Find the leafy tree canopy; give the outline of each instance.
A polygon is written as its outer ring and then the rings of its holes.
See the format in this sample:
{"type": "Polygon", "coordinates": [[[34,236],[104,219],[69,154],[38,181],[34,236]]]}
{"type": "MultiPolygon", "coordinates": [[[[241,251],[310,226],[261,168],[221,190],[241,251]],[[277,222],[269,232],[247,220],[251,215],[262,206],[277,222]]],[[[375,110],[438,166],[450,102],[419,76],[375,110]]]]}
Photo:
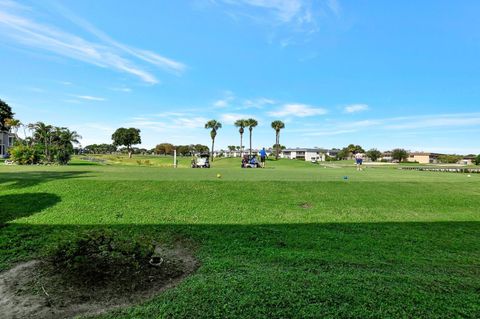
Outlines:
{"type": "Polygon", "coordinates": [[[375,162],[382,156],[382,152],[374,148],[375,149],[371,149],[365,153],[373,162],[375,162]]]}
{"type": "Polygon", "coordinates": [[[112,136],[113,144],[117,146],[125,146],[129,149],[132,145],[141,144],[140,130],[135,128],[120,128],[116,130],[112,136]]]}
{"type": "Polygon", "coordinates": [[[7,103],[0,99],[0,131],[4,131],[8,130],[8,128],[6,124],[6,121],[9,119],[13,119],[14,113],[13,113],[11,108],[7,103]]]}
{"type": "Polygon", "coordinates": [[[132,153],[131,150],[131,146],[134,145],[139,144],[141,143],[140,130],[141,129],[131,128],[119,128],[112,134],[113,145],[118,146],[124,146],[127,148],[130,158],[132,153]]]}
{"type": "Polygon", "coordinates": [[[408,152],[404,149],[397,148],[392,151],[392,159],[394,160],[398,160],[399,162],[406,161],[408,158],[408,152]]]}
{"type": "Polygon", "coordinates": [[[475,159],[475,163],[476,165],[480,165],[480,153],[475,159]]]}

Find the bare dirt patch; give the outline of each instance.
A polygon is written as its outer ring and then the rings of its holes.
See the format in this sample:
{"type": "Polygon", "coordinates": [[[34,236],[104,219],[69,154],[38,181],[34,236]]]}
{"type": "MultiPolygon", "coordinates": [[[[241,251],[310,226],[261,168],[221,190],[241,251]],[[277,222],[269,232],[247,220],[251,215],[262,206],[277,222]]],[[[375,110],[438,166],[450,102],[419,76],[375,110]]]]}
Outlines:
{"type": "Polygon", "coordinates": [[[304,209],[309,209],[313,207],[312,204],[311,204],[307,202],[302,202],[304,203],[299,204],[300,207],[304,209]]]}
{"type": "Polygon", "coordinates": [[[35,260],[19,264],[7,271],[0,274],[0,316],[5,319],[44,318],[50,319],[61,318],[68,318],[80,315],[92,315],[102,313],[113,309],[136,304],[146,300],[167,289],[173,287],[198,268],[198,262],[188,250],[181,246],[170,248],[156,246],[154,254],[146,264],[141,265],[132,271],[121,271],[123,279],[116,276],[106,277],[101,280],[89,280],[66,273],[53,266],[49,260],[35,260]]]}

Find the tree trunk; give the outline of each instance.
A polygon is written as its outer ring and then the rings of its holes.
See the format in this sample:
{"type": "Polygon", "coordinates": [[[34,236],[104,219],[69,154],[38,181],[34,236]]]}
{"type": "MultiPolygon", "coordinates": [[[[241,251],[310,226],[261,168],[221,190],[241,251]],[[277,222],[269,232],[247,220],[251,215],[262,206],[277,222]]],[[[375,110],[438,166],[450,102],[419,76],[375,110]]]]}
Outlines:
{"type": "Polygon", "coordinates": [[[250,141],[249,145],[250,143],[249,154],[251,157],[252,153],[252,130],[250,127],[249,132],[249,143],[250,141]]]}
{"type": "Polygon", "coordinates": [[[240,146],[241,158],[243,158],[243,150],[242,145],[243,139],[243,135],[241,132],[240,137],[241,135],[240,142],[240,146]]]}
{"type": "Polygon", "coordinates": [[[212,163],[214,160],[214,155],[213,157],[214,151],[214,140],[212,137],[212,143],[211,158],[212,163]]]}
{"type": "Polygon", "coordinates": [[[276,160],[278,160],[279,154],[279,131],[277,131],[276,134],[276,160]]]}
{"type": "Polygon", "coordinates": [[[127,150],[129,158],[132,158],[132,150],[128,147],[127,146],[127,150]]]}

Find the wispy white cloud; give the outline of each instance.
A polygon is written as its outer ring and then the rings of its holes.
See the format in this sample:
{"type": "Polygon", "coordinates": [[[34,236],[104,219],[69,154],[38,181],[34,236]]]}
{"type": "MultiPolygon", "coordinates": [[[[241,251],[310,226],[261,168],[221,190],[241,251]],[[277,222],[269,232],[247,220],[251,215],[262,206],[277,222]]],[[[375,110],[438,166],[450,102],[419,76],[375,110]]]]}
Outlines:
{"type": "Polygon", "coordinates": [[[182,127],[183,128],[204,128],[205,124],[208,120],[208,119],[204,117],[197,116],[195,117],[180,117],[174,120],[174,126],[182,127]]]}
{"type": "Polygon", "coordinates": [[[299,15],[303,9],[304,1],[298,0],[235,0],[224,0],[224,2],[229,4],[246,5],[261,8],[268,10],[272,10],[277,19],[282,22],[289,22],[299,15]]]}
{"type": "Polygon", "coordinates": [[[275,100],[263,97],[259,97],[261,98],[250,99],[244,100],[242,104],[244,105],[239,109],[243,109],[254,108],[261,109],[268,105],[272,105],[276,103],[275,100]]]}
{"type": "Polygon", "coordinates": [[[215,101],[213,104],[214,107],[220,108],[224,108],[229,106],[229,101],[226,99],[222,99],[215,101]]]}
{"type": "Polygon", "coordinates": [[[208,119],[202,116],[190,116],[183,113],[168,112],[160,114],[151,116],[146,116],[134,117],[124,125],[130,126],[137,127],[141,129],[146,129],[158,132],[170,132],[178,130],[183,130],[203,128],[208,119]]]}
{"type": "MultiPolygon", "coordinates": [[[[261,22],[276,26],[288,25],[290,30],[312,33],[318,30],[317,18],[332,14],[339,17],[341,11],[341,7],[338,0],[209,0],[210,3],[220,4],[228,6],[226,11],[228,15],[237,20],[241,17],[247,17],[257,22],[261,22]]],[[[294,41],[289,38],[284,38],[281,42],[281,46],[287,46],[294,41]]]]}
{"type": "Polygon", "coordinates": [[[461,127],[462,128],[475,127],[480,125],[480,113],[460,113],[456,114],[439,114],[431,115],[398,117],[378,119],[370,119],[359,121],[350,121],[336,122],[328,121],[322,124],[322,129],[312,128],[306,128],[291,130],[306,136],[313,136],[334,135],[355,133],[360,132],[366,129],[375,128],[375,132],[384,132],[381,134],[387,134],[393,131],[397,132],[404,131],[413,134],[418,134],[419,132],[428,131],[441,128],[442,130],[461,127]],[[328,132],[333,132],[336,134],[328,134],[328,132]]]}
{"type": "Polygon", "coordinates": [[[30,11],[30,7],[26,6],[14,1],[8,0],[0,0],[0,7],[8,8],[13,9],[17,9],[26,10],[30,11]]]}
{"type": "Polygon", "coordinates": [[[369,106],[366,104],[353,104],[344,107],[344,113],[348,113],[350,114],[354,113],[363,112],[369,110],[369,106]]]}
{"type": "Polygon", "coordinates": [[[92,101],[106,101],[106,99],[101,97],[97,97],[88,95],[76,95],[74,96],[80,99],[92,101]]]}
{"type": "Polygon", "coordinates": [[[448,127],[454,127],[475,126],[480,125],[480,114],[452,114],[448,115],[439,115],[427,117],[413,117],[407,120],[403,121],[399,121],[399,123],[393,123],[389,125],[390,129],[398,130],[409,129],[423,129],[427,128],[448,127]]]}
{"type": "Polygon", "coordinates": [[[338,0],[327,0],[326,3],[326,4],[331,11],[338,16],[341,12],[341,8],[340,4],[338,0]]]}
{"type": "Polygon", "coordinates": [[[132,89],[127,87],[114,87],[110,89],[114,91],[129,93],[132,92],[132,89]]]}
{"type": "Polygon", "coordinates": [[[275,117],[283,117],[287,116],[302,117],[306,117],[319,115],[323,115],[327,113],[327,110],[323,108],[315,107],[309,105],[303,104],[284,104],[280,109],[266,113],[269,115],[275,117]]]}
{"type": "Polygon", "coordinates": [[[154,75],[132,61],[132,58],[143,61],[155,66],[178,74],[184,71],[186,66],[181,63],[147,50],[134,48],[121,43],[114,40],[84,20],[76,17],[63,7],[58,6],[60,13],[65,17],[97,37],[101,41],[97,42],[89,41],[81,37],[62,30],[54,26],[38,22],[31,18],[26,16],[23,8],[6,5],[11,1],[0,2],[0,37],[6,37],[22,45],[48,51],[58,55],[81,61],[104,68],[108,68],[133,75],[150,84],[154,84],[159,82],[154,75]]]}
{"type": "Polygon", "coordinates": [[[235,95],[230,91],[225,91],[223,95],[224,95],[224,97],[215,101],[214,100],[213,106],[216,108],[226,108],[230,106],[231,102],[235,100],[235,95]]]}
{"type": "Polygon", "coordinates": [[[258,115],[257,117],[252,115],[245,114],[231,113],[225,113],[227,114],[222,114],[220,117],[221,122],[225,124],[233,125],[235,121],[239,120],[239,119],[258,118],[258,115]]]}
{"type": "Polygon", "coordinates": [[[84,19],[80,18],[67,8],[59,3],[55,3],[55,8],[61,15],[95,36],[106,43],[120,50],[137,58],[150,63],[165,70],[179,74],[186,70],[185,64],[179,62],[165,57],[148,50],[134,48],[119,42],[109,36],[84,19]]]}

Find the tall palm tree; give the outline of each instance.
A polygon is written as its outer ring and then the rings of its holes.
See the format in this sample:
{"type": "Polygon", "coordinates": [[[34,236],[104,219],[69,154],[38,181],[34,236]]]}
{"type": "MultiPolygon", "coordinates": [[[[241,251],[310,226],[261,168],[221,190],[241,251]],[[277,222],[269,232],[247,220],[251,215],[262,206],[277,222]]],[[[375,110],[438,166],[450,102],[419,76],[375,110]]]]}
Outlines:
{"type": "Polygon", "coordinates": [[[248,125],[249,130],[250,152],[249,151],[250,157],[252,154],[252,134],[253,128],[257,126],[258,125],[258,121],[252,118],[251,118],[247,120],[246,121],[246,128],[248,125]]]}
{"type": "Polygon", "coordinates": [[[243,157],[243,138],[244,128],[248,125],[246,125],[247,120],[243,119],[238,119],[234,124],[235,126],[239,128],[240,138],[240,147],[241,157],[243,157]]]}
{"type": "Polygon", "coordinates": [[[223,125],[219,122],[215,120],[209,120],[205,125],[205,129],[211,129],[210,135],[212,140],[211,157],[212,163],[214,159],[213,156],[214,148],[214,144],[215,138],[217,134],[217,130],[221,128],[222,126],[223,125]]]}
{"type": "Polygon", "coordinates": [[[53,127],[42,122],[38,122],[33,124],[29,124],[29,128],[33,131],[33,136],[34,140],[41,142],[42,142],[45,148],[44,152],[47,159],[48,160],[50,160],[50,154],[49,150],[51,142],[52,135],[52,131],[53,127]]]}
{"type": "Polygon", "coordinates": [[[56,144],[65,148],[72,148],[73,150],[73,144],[80,144],[79,139],[83,138],[75,131],[71,131],[67,128],[61,127],[63,128],[61,128],[56,127],[55,130],[56,140],[56,144]]]}
{"type": "Polygon", "coordinates": [[[276,153],[275,157],[277,161],[278,160],[279,154],[280,142],[279,144],[280,130],[284,128],[285,128],[285,124],[281,121],[280,120],[276,120],[271,123],[271,127],[275,130],[276,134],[276,140],[275,144],[276,148],[276,153]]]}

